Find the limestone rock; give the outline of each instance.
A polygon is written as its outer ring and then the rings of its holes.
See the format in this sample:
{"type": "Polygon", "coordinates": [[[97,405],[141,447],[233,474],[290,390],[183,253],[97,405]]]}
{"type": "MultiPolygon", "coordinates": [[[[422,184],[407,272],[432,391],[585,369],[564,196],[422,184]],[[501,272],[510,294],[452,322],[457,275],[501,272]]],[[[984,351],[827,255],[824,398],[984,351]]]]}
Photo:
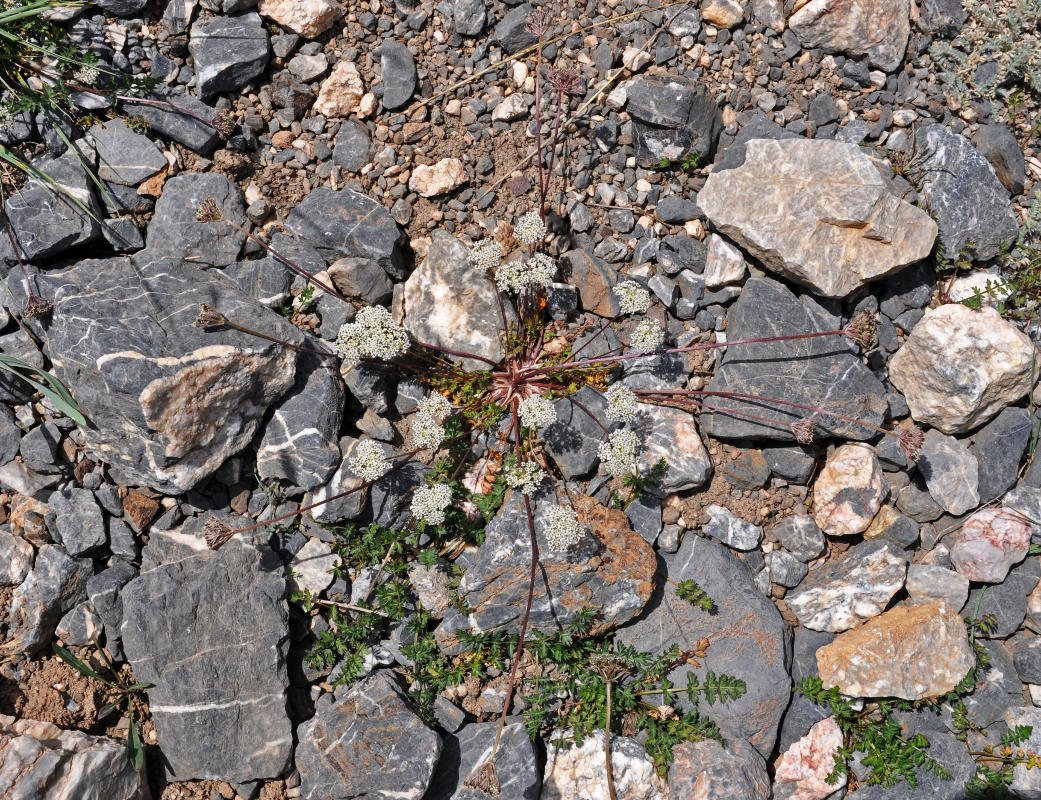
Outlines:
{"type": "MultiPolygon", "coordinates": [[[[1032,728],[1031,735],[1018,746],[1026,750],[1037,752],[1041,752],[1041,709],[1026,706],[1007,709],[1004,720],[1010,728],[1026,725],[1032,728]]],[[[1024,764],[1016,764],[1013,770],[1013,780],[1009,788],[1015,797],[1034,798],[1041,796],[1041,773],[1037,768],[1029,769],[1024,764]]]]}
{"type": "Polygon", "coordinates": [[[94,571],[90,559],[73,559],[58,545],[43,545],[39,550],[33,567],[24,580],[13,592],[7,621],[7,640],[4,648],[10,653],[31,655],[49,643],[50,638],[62,616],[87,597],[87,581],[94,571]]]}
{"type": "Polygon", "coordinates": [[[98,177],[102,180],[130,186],[134,186],[166,168],[168,164],[160,148],[146,136],[131,130],[121,118],[93,125],[88,134],[98,156],[98,177]]]}
{"type": "Polygon", "coordinates": [[[343,15],[343,9],[334,0],[261,0],[258,7],[260,15],[305,38],[313,38],[321,34],[343,15]]]}
{"type": "Polygon", "coordinates": [[[909,7],[908,0],[892,0],[880,3],[869,0],[810,0],[788,19],[789,27],[798,37],[804,49],[822,48],[830,52],[842,52],[853,57],[867,55],[870,65],[888,72],[894,71],[902,61],[910,32],[909,7]]]}
{"type": "Polygon", "coordinates": [[[409,189],[417,192],[424,197],[432,197],[449,192],[468,182],[469,178],[461,160],[457,158],[445,158],[432,165],[424,164],[416,165],[409,179],[409,189]]]}
{"type": "Polygon", "coordinates": [[[323,81],[312,109],[315,114],[320,114],[328,118],[345,118],[357,110],[365,93],[365,88],[359,70],[353,62],[341,61],[336,66],[331,74],[323,81]]]}
{"type": "Polygon", "coordinates": [[[32,546],[22,538],[11,533],[8,529],[0,528],[0,582],[0,586],[19,586],[32,568],[34,557],[34,552],[32,546]]]}
{"type": "Polygon", "coordinates": [[[294,591],[306,591],[316,597],[334,581],[333,571],[341,560],[333,553],[329,544],[316,538],[309,538],[302,548],[293,555],[290,565],[292,576],[289,587],[294,591]]]}
{"type": "Polygon", "coordinates": [[[314,490],[305,500],[305,505],[321,503],[318,507],[309,512],[316,521],[322,524],[340,522],[354,519],[360,515],[366,506],[368,498],[368,490],[360,488],[366,483],[350,470],[350,460],[359,441],[351,437],[342,437],[340,444],[343,457],[339,466],[326,484],[314,490]]]}
{"type": "Polygon", "coordinates": [[[705,508],[711,519],[703,528],[704,533],[736,550],[747,551],[755,549],[759,544],[762,538],[762,531],[759,527],[736,516],[727,508],[717,505],[710,505],[705,508]]]}
{"type": "Polygon", "coordinates": [[[666,492],[684,491],[704,485],[712,475],[713,467],[712,462],[698,432],[694,417],[689,411],[661,406],[643,405],[637,417],[637,425],[644,433],[644,452],[642,457],[650,468],[664,458],[667,466],[659,487],[666,492]]]}
{"type": "Polygon", "coordinates": [[[802,562],[807,563],[815,559],[824,551],[825,540],[822,532],[812,517],[802,514],[796,514],[786,518],[771,530],[771,538],[775,538],[791,553],[802,562]]]}
{"type": "Polygon", "coordinates": [[[647,76],[629,84],[627,109],[633,119],[634,141],[638,166],[649,167],[666,160],[677,163],[690,154],[697,153],[701,164],[709,163],[713,157],[722,124],[719,108],[706,90],[683,76],[647,76]]]}
{"type": "Polygon", "coordinates": [[[219,173],[186,173],[170,179],[164,184],[163,193],[156,204],[153,218],[148,226],[146,242],[155,257],[166,258],[181,257],[199,265],[226,266],[235,262],[245,239],[243,234],[223,222],[204,223],[196,219],[196,211],[205,199],[214,198],[226,218],[242,226],[247,225],[241,192],[227,177],[219,173]]]}
{"type": "Polygon", "coordinates": [[[746,142],[744,163],[732,169],[713,172],[697,197],[698,205],[716,229],[750,253],[759,264],[826,297],[842,298],[863,284],[888,275],[928,256],[936,235],[936,225],[927,214],[891,193],[884,179],[858,145],[823,139],[796,139],[778,140],[754,139],[746,142]]]}
{"type": "Polygon", "coordinates": [[[669,768],[668,780],[671,800],[692,800],[696,798],[730,798],[746,800],[770,800],[770,783],[763,757],[742,739],[731,739],[725,747],[716,740],[706,739],[698,742],[682,742],[672,748],[674,760],[669,768]]]}
{"type": "Polygon", "coordinates": [[[417,73],[414,57],[406,45],[394,39],[387,39],[380,48],[381,58],[381,81],[383,89],[382,103],[387,110],[397,110],[407,105],[415,91],[417,80],[417,73]]]}
{"type": "Polygon", "coordinates": [[[966,626],[957,611],[941,600],[911,607],[897,606],[857,629],[840,635],[833,642],[817,650],[818,665],[825,688],[836,687],[845,695],[868,697],[895,697],[910,700],[939,697],[954,688],[975,664],[975,658],[968,641],[966,626]]]}
{"type": "MultiPolygon", "coordinates": [[[[127,100],[122,102],[122,107],[126,114],[144,119],[148,124],[152,133],[162,134],[204,156],[210,156],[222,142],[219,134],[210,122],[214,116],[215,109],[183,90],[160,85],[142,99],[149,100],[161,100],[192,112],[193,116],[188,116],[179,110],[163,105],[155,105],[127,100]]],[[[172,1],[166,8],[173,8],[178,4],[172,1]]]]}
{"type": "MultiPolygon", "coordinates": [[[[404,283],[404,327],[419,341],[480,356],[498,363],[504,356],[502,317],[494,284],[485,272],[468,265],[468,248],[445,231],[437,231],[422,263],[404,283]]],[[[489,368],[489,364],[474,358],[450,356],[469,370],[489,368]]],[[[506,303],[507,317],[511,325],[515,322],[515,311],[506,303]]]]}
{"type": "Polygon", "coordinates": [[[582,250],[571,250],[560,256],[560,264],[565,275],[578,290],[582,308],[602,317],[613,317],[619,313],[617,298],[610,289],[621,279],[616,270],[601,259],[582,250]]]}
{"type": "Polygon", "coordinates": [[[1000,317],[997,311],[986,306],[976,311],[960,304],[947,304],[927,311],[891,360],[889,366],[890,380],[903,395],[914,419],[950,435],[965,432],[991,419],[1006,406],[1026,394],[1034,383],[1032,364],[1037,360],[1034,346],[1026,335],[1000,317]]]}
{"type": "Polygon", "coordinates": [[[1030,543],[1030,528],[1028,523],[1019,516],[1007,510],[998,508],[984,508],[972,515],[955,535],[956,540],[949,554],[956,570],[970,580],[988,583],[1000,583],[1005,580],[1010,568],[1026,557],[1030,543]]]}
{"type": "Polygon", "coordinates": [[[785,602],[805,627],[818,631],[839,632],[848,630],[881,613],[891,599],[904,585],[907,557],[899,546],[883,538],[863,542],[847,551],[840,560],[811,571],[798,591],[787,595],[785,602]]]}
{"type": "Polygon", "coordinates": [[[852,535],[865,531],[880,508],[886,489],[881,467],[873,448],[864,444],[846,444],[837,448],[831,456],[815,482],[813,490],[814,519],[825,534],[840,536],[852,535]]]}
{"type": "MultiPolygon", "coordinates": [[[[480,791],[462,786],[465,780],[489,758],[498,723],[468,723],[456,733],[445,737],[442,755],[426,796],[443,800],[481,800],[489,796],[480,791]]],[[[496,759],[497,775],[501,784],[500,797],[521,800],[537,800],[541,777],[534,744],[520,722],[505,725],[496,759]]]]}
{"type": "Polygon", "coordinates": [[[728,29],[733,28],[744,20],[744,10],[742,4],[736,0],[708,0],[701,5],[701,15],[704,21],[718,27],[728,29]]]}
{"type": "Polygon", "coordinates": [[[744,277],[747,271],[747,265],[740,251],[721,237],[715,234],[709,234],[707,244],[706,262],[704,273],[706,289],[714,290],[726,285],[740,282],[744,277]]]}
{"type": "Polygon", "coordinates": [[[599,464],[598,447],[607,436],[601,426],[606,414],[607,404],[602,395],[591,387],[585,386],[572,397],[560,398],[554,402],[557,418],[555,422],[545,428],[541,433],[542,445],[567,480],[588,476],[599,464]]]}
{"type": "MultiPolygon", "coordinates": [[[[551,742],[547,743],[547,754],[540,800],[607,800],[608,792],[605,770],[605,754],[604,731],[597,730],[585,738],[581,746],[561,748],[551,742]]],[[[618,797],[628,800],[666,800],[669,796],[667,786],[657,775],[653,764],[644,747],[633,738],[611,735],[611,764],[614,786],[618,797]]]]}
{"type": "Polygon", "coordinates": [[[960,515],[979,505],[978,484],[979,465],[975,456],[968,447],[966,442],[946,436],[935,430],[928,430],[926,434],[918,462],[919,470],[925,480],[930,494],[940,507],[952,515],[960,515]]]}
{"type": "Polygon", "coordinates": [[[833,717],[827,717],[813,725],[807,735],[791,745],[783,754],[775,772],[775,786],[774,797],[780,800],[822,800],[846,785],[846,776],[842,774],[838,782],[829,783],[826,779],[834,768],[836,750],[844,744],[842,731],[833,717]]]}
{"type": "Polygon", "coordinates": [[[953,608],[962,608],[968,596],[969,586],[969,579],[955,571],[938,565],[920,564],[909,564],[905,585],[912,604],[919,604],[942,600],[953,608]]]}
{"type": "Polygon", "coordinates": [[[204,101],[221,92],[237,90],[261,74],[268,63],[268,35],[258,14],[252,11],[233,15],[202,16],[192,25],[189,48],[195,62],[196,84],[200,98],[204,101]]]}

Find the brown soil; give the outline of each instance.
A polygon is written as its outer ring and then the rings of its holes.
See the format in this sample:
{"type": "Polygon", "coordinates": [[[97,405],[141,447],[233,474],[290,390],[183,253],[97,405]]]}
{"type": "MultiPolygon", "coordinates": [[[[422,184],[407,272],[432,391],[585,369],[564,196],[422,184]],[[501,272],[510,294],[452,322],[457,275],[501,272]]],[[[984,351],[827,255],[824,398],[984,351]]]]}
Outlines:
{"type": "MultiPolygon", "coordinates": [[[[208,781],[191,781],[172,783],[166,785],[157,796],[158,800],[211,800],[211,798],[219,797],[225,800],[243,800],[231,785],[223,781],[208,781]]],[[[288,796],[285,782],[281,780],[272,780],[263,784],[257,796],[257,800],[286,800],[288,796]]]]}

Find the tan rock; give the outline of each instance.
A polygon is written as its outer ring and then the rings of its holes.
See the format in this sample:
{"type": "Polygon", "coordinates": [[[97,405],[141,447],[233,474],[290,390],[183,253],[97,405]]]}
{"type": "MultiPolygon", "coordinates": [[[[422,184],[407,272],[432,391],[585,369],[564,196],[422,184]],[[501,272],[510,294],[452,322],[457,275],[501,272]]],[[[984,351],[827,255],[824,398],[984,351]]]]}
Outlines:
{"type": "Polygon", "coordinates": [[[433,165],[420,165],[416,166],[408,182],[410,190],[418,192],[422,197],[432,197],[452,190],[466,183],[469,179],[461,160],[456,158],[445,158],[433,165]]]}
{"type": "Polygon", "coordinates": [[[841,773],[839,782],[829,784],[826,779],[834,768],[836,751],[843,743],[843,733],[833,717],[827,717],[814,725],[806,735],[791,745],[782,756],[774,777],[778,784],[785,783],[783,796],[788,800],[821,800],[846,785],[846,776],[841,773]]]}
{"type": "Polygon", "coordinates": [[[696,202],[718,231],[750,253],[764,266],[827,297],[843,297],[865,283],[890,274],[929,255],[938,229],[927,213],[895,196],[859,146],[831,140],[790,139],[781,141],[753,140],[747,142],[745,162],[739,167],[711,173],[696,202]]]}
{"type": "Polygon", "coordinates": [[[706,288],[713,290],[729,284],[737,283],[743,279],[747,271],[747,267],[744,257],[738,249],[716,234],[709,234],[706,243],[707,247],[706,262],[704,272],[706,288]]]}
{"type": "Polygon", "coordinates": [[[359,108],[365,92],[363,81],[356,65],[352,61],[339,63],[321,85],[318,96],[313,106],[313,112],[329,118],[344,118],[359,108]]]}
{"type": "Polygon", "coordinates": [[[885,492],[885,484],[880,464],[872,447],[859,443],[851,443],[838,447],[829,459],[815,482],[813,490],[813,516],[819,527],[828,535],[844,536],[856,534],[867,530],[879,508],[885,492]]]}
{"type": "Polygon", "coordinates": [[[888,611],[857,629],[841,634],[830,644],[817,650],[817,662],[825,688],[837,687],[842,693],[857,697],[895,697],[910,700],[941,696],[955,687],[976,663],[968,640],[966,626],[956,610],[942,600],[910,607],[900,606],[888,611]]]}
{"type": "Polygon", "coordinates": [[[330,0],[261,0],[258,7],[260,15],[275,22],[297,34],[306,38],[313,38],[324,32],[337,20],[343,16],[343,10],[337,3],[330,0]]]}
{"type": "Polygon", "coordinates": [[[997,311],[989,307],[974,310],[960,304],[948,304],[927,311],[889,363],[890,380],[905,398],[915,421],[927,424],[947,434],[963,433],[986,422],[1028,392],[1033,385],[1039,361],[1034,346],[1026,335],[1000,317],[997,311]]]}
{"type": "Polygon", "coordinates": [[[705,0],[701,7],[701,17],[707,23],[722,28],[729,29],[744,21],[744,10],[741,3],[736,0],[705,0]]]}
{"type": "Polygon", "coordinates": [[[529,114],[529,104],[527,99],[523,93],[515,93],[500,101],[492,110],[491,117],[493,121],[512,121],[524,118],[529,114]]]}
{"type": "Polygon", "coordinates": [[[805,49],[822,48],[831,52],[842,52],[852,56],[867,55],[870,65],[889,72],[895,70],[902,61],[910,32],[909,0],[809,0],[789,18],[788,26],[797,36],[805,49]]]}

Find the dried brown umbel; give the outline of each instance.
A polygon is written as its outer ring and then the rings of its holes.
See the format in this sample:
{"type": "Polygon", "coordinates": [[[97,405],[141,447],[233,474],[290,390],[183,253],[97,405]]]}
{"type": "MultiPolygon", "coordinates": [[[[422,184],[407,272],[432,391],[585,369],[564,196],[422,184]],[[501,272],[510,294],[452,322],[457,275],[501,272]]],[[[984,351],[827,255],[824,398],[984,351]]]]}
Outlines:
{"type": "Polygon", "coordinates": [[[853,318],[843,329],[844,335],[864,350],[873,349],[877,344],[877,322],[874,314],[868,311],[862,311],[853,318]]]}
{"type": "Polygon", "coordinates": [[[205,198],[195,212],[195,216],[198,221],[206,223],[221,221],[224,218],[221,210],[214,198],[205,198]]]}
{"type": "Polygon", "coordinates": [[[203,534],[208,547],[213,550],[217,550],[233,537],[234,532],[228,525],[213,517],[209,517],[203,525],[203,534]]]}
{"type": "Polygon", "coordinates": [[[480,766],[464,781],[463,787],[482,792],[492,797],[497,797],[501,791],[501,786],[493,760],[488,760],[480,766]]]}
{"type": "Polygon", "coordinates": [[[230,138],[234,131],[237,123],[227,111],[219,110],[212,118],[210,123],[224,141],[230,138]]]}
{"type": "Polygon", "coordinates": [[[791,428],[796,439],[800,444],[808,445],[813,442],[814,424],[812,417],[804,417],[791,424],[791,428]]]}
{"type": "Polygon", "coordinates": [[[913,462],[917,461],[924,442],[924,432],[910,420],[906,420],[900,427],[900,432],[896,435],[902,451],[909,462],[913,462]]]}
{"type": "Polygon", "coordinates": [[[193,323],[193,326],[204,329],[209,329],[226,326],[228,322],[226,318],[212,307],[206,304],[200,304],[199,309],[199,315],[193,323]]]}
{"type": "Polygon", "coordinates": [[[30,292],[28,296],[26,304],[22,312],[22,316],[26,318],[36,318],[45,316],[51,312],[53,307],[51,303],[37,294],[30,292]]]}

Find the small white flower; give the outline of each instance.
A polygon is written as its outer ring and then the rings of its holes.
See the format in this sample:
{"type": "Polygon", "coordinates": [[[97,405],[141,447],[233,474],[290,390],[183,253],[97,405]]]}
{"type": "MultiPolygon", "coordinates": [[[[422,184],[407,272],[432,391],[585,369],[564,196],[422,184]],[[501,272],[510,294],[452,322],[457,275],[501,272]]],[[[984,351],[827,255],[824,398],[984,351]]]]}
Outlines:
{"type": "Polygon", "coordinates": [[[511,261],[500,266],[495,274],[496,283],[501,292],[519,292],[528,285],[548,286],[556,273],[556,266],[549,256],[539,253],[525,262],[517,261],[511,261]]]}
{"type": "Polygon", "coordinates": [[[521,262],[517,261],[512,261],[500,266],[496,271],[495,278],[498,289],[502,292],[518,292],[524,286],[524,271],[521,262]]]}
{"type": "Polygon", "coordinates": [[[421,520],[432,525],[438,525],[443,523],[445,519],[445,511],[452,501],[452,490],[449,484],[440,483],[421,487],[415,490],[411,504],[412,514],[421,520]]]}
{"type": "Polygon", "coordinates": [[[492,270],[498,267],[501,262],[502,254],[502,246],[498,241],[492,240],[482,240],[471,249],[469,255],[469,263],[473,266],[480,269],[492,270]]]}
{"type": "Polygon", "coordinates": [[[630,429],[620,429],[611,433],[607,441],[601,443],[598,450],[598,454],[603,466],[610,475],[619,476],[635,473],[637,469],[637,452],[640,444],[639,439],[635,432],[630,429]]]}
{"type": "Polygon", "coordinates": [[[418,406],[418,412],[429,415],[438,421],[443,421],[452,411],[452,403],[442,395],[436,392],[431,392],[428,396],[419,401],[418,406]]]}
{"type": "Polygon", "coordinates": [[[551,283],[556,272],[556,266],[552,259],[547,255],[543,253],[537,253],[526,262],[526,283],[539,285],[544,287],[551,283]]]}
{"type": "Polygon", "coordinates": [[[7,103],[0,103],[0,131],[5,131],[10,129],[13,125],[15,121],[15,117],[7,103]]]}
{"type": "Polygon", "coordinates": [[[612,289],[612,293],[618,298],[620,314],[644,313],[650,308],[650,294],[648,290],[634,280],[625,280],[615,285],[612,289]]]}
{"type": "Polygon", "coordinates": [[[518,414],[522,425],[529,428],[539,429],[549,426],[557,420],[557,414],[554,404],[543,395],[535,394],[521,402],[518,408],[518,414]]]}
{"type": "Polygon", "coordinates": [[[547,511],[549,519],[545,529],[545,535],[550,548],[556,550],[565,550],[580,541],[582,537],[582,528],[573,509],[562,505],[553,505],[547,511]]]}
{"type": "Polygon", "coordinates": [[[390,312],[382,306],[371,306],[362,309],[358,312],[354,322],[343,324],[338,333],[336,343],[337,352],[343,361],[349,365],[357,363],[361,358],[370,358],[382,360],[391,360],[404,354],[410,346],[409,336],[403,327],[394,322],[390,312]]]}
{"type": "Polygon", "coordinates": [[[412,416],[410,426],[411,438],[414,447],[425,449],[437,449],[445,438],[445,429],[434,416],[421,411],[412,416]]]}
{"type": "Polygon", "coordinates": [[[665,332],[660,323],[655,319],[648,317],[638,323],[631,336],[631,347],[633,351],[644,353],[655,351],[661,348],[664,341],[665,332]]]}
{"type": "Polygon", "coordinates": [[[82,64],[76,71],[73,76],[77,82],[89,85],[93,85],[101,73],[96,65],[90,64],[82,64]]]}
{"type": "Polygon", "coordinates": [[[514,227],[514,236],[519,243],[527,245],[535,244],[542,241],[546,232],[546,227],[538,211],[528,211],[519,218],[514,227]]]}
{"type": "Polygon", "coordinates": [[[507,466],[504,471],[505,482],[513,488],[517,489],[527,496],[536,493],[546,475],[535,462],[525,461],[514,465],[507,466]]]}
{"type": "Polygon", "coordinates": [[[385,454],[383,445],[373,439],[366,439],[359,442],[349,460],[349,467],[355,475],[365,481],[374,481],[379,479],[391,469],[391,465],[385,454]]]}
{"type": "Polygon", "coordinates": [[[608,404],[606,416],[609,421],[631,423],[636,415],[638,408],[638,399],[636,394],[629,388],[620,384],[614,384],[607,391],[604,396],[608,404]]]}

